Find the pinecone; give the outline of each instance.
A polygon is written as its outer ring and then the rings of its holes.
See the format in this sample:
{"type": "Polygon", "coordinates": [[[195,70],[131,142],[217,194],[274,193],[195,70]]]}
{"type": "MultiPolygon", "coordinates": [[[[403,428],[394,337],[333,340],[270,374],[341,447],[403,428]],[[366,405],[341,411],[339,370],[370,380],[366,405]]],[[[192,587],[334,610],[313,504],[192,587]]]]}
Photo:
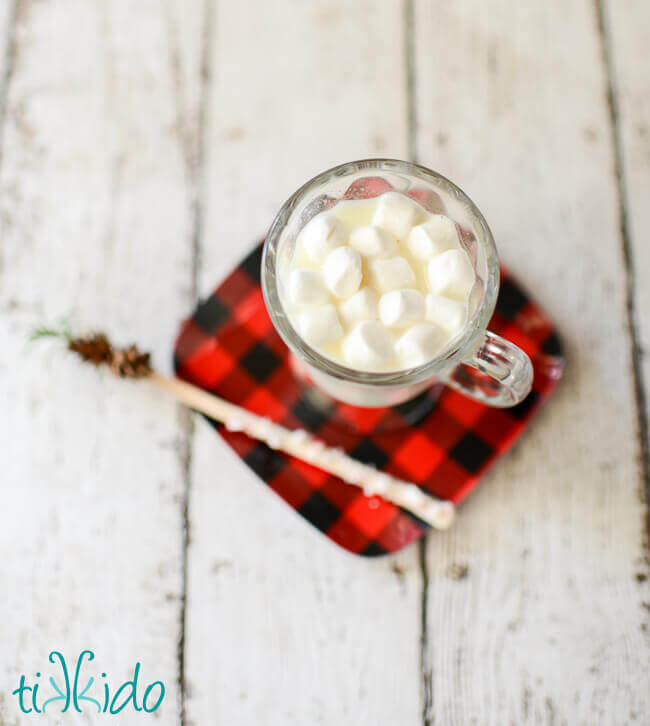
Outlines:
{"type": "Polygon", "coordinates": [[[138,378],[148,376],[151,372],[150,357],[150,353],[141,353],[135,345],[133,345],[123,350],[114,350],[110,362],[110,367],[113,373],[120,377],[138,378]]]}
{"type": "Polygon", "coordinates": [[[93,333],[85,337],[72,338],[68,332],[46,327],[41,327],[32,332],[32,340],[50,337],[64,338],[67,342],[68,349],[78,355],[85,361],[96,365],[107,364],[115,375],[122,377],[139,378],[149,376],[153,371],[150,361],[150,354],[140,351],[135,344],[123,349],[117,349],[113,347],[104,333],[93,333]]]}
{"type": "Polygon", "coordinates": [[[97,366],[103,363],[107,363],[111,362],[113,355],[112,348],[107,338],[104,334],[98,333],[85,338],[81,338],[71,339],[68,344],[68,348],[72,351],[76,353],[85,360],[92,363],[97,366]]]}

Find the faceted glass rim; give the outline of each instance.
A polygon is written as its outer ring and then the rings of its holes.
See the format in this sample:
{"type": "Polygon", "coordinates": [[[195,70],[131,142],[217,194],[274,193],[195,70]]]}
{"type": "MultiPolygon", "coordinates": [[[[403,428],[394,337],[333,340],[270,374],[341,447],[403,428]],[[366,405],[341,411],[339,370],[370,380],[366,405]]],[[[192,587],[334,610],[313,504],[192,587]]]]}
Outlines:
{"type": "Polygon", "coordinates": [[[305,183],[285,201],[271,225],[264,244],[261,266],[261,279],[263,296],[268,313],[279,335],[292,352],[311,366],[340,380],[370,385],[401,385],[418,382],[441,374],[471,356],[482,338],[496,305],[500,276],[497,250],[491,230],[479,209],[463,190],[441,174],[415,163],[396,159],[373,158],[344,163],[320,173],[305,183]],[[342,178],[365,171],[381,177],[383,172],[399,173],[431,186],[433,191],[440,189],[454,196],[465,205],[471,219],[477,242],[485,254],[487,273],[483,281],[482,301],[470,319],[462,336],[442,355],[418,366],[394,371],[362,371],[345,366],[323,355],[309,345],[296,331],[284,309],[278,285],[277,262],[283,234],[297,210],[308,197],[316,198],[324,185],[336,178],[342,178]]]}

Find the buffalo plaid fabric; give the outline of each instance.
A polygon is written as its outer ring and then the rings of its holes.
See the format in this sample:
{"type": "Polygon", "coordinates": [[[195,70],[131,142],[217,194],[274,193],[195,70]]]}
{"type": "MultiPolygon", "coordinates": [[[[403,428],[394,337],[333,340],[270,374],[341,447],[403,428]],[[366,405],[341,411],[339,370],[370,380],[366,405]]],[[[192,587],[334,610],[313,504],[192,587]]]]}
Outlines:
{"type": "MultiPolygon", "coordinates": [[[[524,402],[511,409],[493,409],[445,388],[435,402],[438,392],[422,395],[413,401],[391,409],[361,409],[331,402],[329,408],[312,404],[310,390],[296,380],[290,366],[288,350],[275,331],[265,309],[260,286],[261,244],[245,259],[183,325],[175,347],[174,365],[178,376],[291,429],[306,428],[331,445],[341,447],[360,460],[396,476],[413,482],[427,491],[458,504],[470,493],[491,464],[512,446],[557,383],[563,368],[561,345],[552,323],[505,271],[490,329],[517,344],[530,355],[535,371],[534,389],[524,402]]],[[[265,483],[318,529],[349,551],[368,556],[395,552],[421,536],[428,526],[409,513],[375,496],[369,497],[335,477],[236,432],[228,432],[222,425],[211,422],[224,440],[265,483]]]]}

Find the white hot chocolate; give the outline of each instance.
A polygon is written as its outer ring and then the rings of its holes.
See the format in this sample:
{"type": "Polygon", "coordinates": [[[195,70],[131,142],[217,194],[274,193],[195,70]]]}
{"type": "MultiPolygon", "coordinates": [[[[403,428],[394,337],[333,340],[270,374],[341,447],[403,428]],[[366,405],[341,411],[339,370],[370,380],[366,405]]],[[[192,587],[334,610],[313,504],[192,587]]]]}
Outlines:
{"type": "Polygon", "coordinates": [[[293,256],[286,268],[280,271],[280,287],[285,308],[294,328],[308,344],[333,361],[360,371],[394,371],[412,368],[430,361],[444,353],[463,332],[468,321],[468,300],[477,277],[466,250],[461,244],[457,225],[449,216],[430,213],[410,197],[397,192],[387,192],[373,199],[341,201],[329,210],[314,216],[298,235],[293,256]]]}

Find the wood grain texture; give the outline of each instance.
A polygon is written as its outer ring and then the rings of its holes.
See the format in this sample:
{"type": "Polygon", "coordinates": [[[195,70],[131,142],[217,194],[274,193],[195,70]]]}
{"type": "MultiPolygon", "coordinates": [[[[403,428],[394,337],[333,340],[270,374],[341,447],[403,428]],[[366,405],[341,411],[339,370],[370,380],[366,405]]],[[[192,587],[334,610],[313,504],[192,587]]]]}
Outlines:
{"type": "Polygon", "coordinates": [[[433,4],[415,3],[416,125],[418,159],[455,179],[480,206],[492,226],[503,260],[523,279],[558,323],[567,347],[568,364],[565,380],[530,432],[461,508],[457,525],[450,533],[430,538],[427,555],[430,574],[428,620],[432,694],[427,723],[458,724],[620,724],[645,721],[650,710],[648,679],[649,656],[642,588],[634,578],[642,556],[642,509],[639,504],[640,477],[636,461],[636,423],[626,308],[626,278],[619,234],[616,181],[597,19],[592,3],[490,3],[433,4]],[[450,560],[469,563],[469,577],[456,584],[442,577],[450,560]]]}
{"type": "MultiPolygon", "coordinates": [[[[0,134],[4,126],[4,119],[8,87],[14,67],[15,39],[15,18],[17,10],[17,2],[13,1],[0,4],[0,134]]],[[[2,146],[0,142],[0,151],[2,146]]]]}
{"type": "MultiPolygon", "coordinates": [[[[71,314],[72,327],[103,326],[121,342],[136,341],[153,351],[156,362],[169,370],[170,344],[179,321],[190,305],[190,209],[174,82],[167,60],[171,52],[168,26],[157,2],[20,2],[16,21],[13,68],[8,87],[0,178],[1,229],[0,268],[0,379],[3,504],[0,510],[0,550],[4,555],[0,586],[3,597],[0,722],[21,724],[13,691],[20,675],[46,669],[49,651],[59,647],[72,661],[82,648],[91,648],[114,685],[126,679],[140,660],[144,680],[162,679],[168,689],[158,723],[178,723],[178,643],[182,586],[182,478],[177,407],[148,387],[119,381],[83,366],[59,350],[29,345],[26,339],[37,324],[71,314]]],[[[54,711],[39,718],[39,723],[87,723],[88,714],[58,716],[54,711]]],[[[152,715],[130,713],[128,723],[150,722],[152,715]]]]}
{"type": "MultiPolygon", "coordinates": [[[[650,43],[650,5],[636,0],[628,0],[621,3],[609,3],[602,9],[604,42],[608,43],[608,55],[613,93],[611,101],[615,124],[615,141],[618,146],[622,220],[621,233],[627,248],[630,297],[630,322],[634,335],[634,354],[636,358],[637,396],[639,408],[640,463],[645,479],[646,507],[650,501],[650,434],[647,427],[650,416],[650,248],[647,242],[650,231],[650,210],[647,199],[650,182],[650,62],[646,49],[650,43]]],[[[650,549],[650,511],[646,526],[646,547],[650,549]]]]}
{"type": "MultiPolygon", "coordinates": [[[[396,558],[404,574],[396,574],[392,560],[373,561],[352,556],[334,546],[256,480],[206,424],[197,424],[192,462],[191,533],[187,624],[188,723],[200,724],[420,724],[419,630],[420,577],[414,548],[396,558]]],[[[407,139],[401,6],[397,3],[294,3],[253,4],[220,2],[215,12],[210,95],[206,128],[205,196],[200,289],[206,295],[264,233],[284,200],[311,175],[342,161],[379,154],[405,156],[407,139]],[[382,37],[382,53],[376,53],[376,37],[382,37]]]]}
{"type": "MultiPolygon", "coordinates": [[[[90,647],[115,683],[126,679],[139,659],[145,680],[163,679],[168,693],[158,718],[130,713],[127,723],[230,724],[439,724],[645,724],[650,716],[650,593],[643,547],[645,508],[638,497],[643,485],[630,321],[637,338],[637,377],[648,406],[650,319],[647,188],[650,183],[649,10],[641,0],[434,3],[423,0],[228,3],[224,0],[22,0],[0,3],[0,445],[4,499],[0,511],[2,621],[0,625],[0,724],[36,723],[18,712],[11,693],[21,673],[34,673],[57,646],[72,657],[90,647]],[[121,342],[136,340],[169,372],[171,341],[198,294],[207,295],[264,233],[282,203],[307,177],[354,157],[410,155],[456,180],[486,213],[504,260],[559,322],[570,360],[564,382],[527,435],[461,508],[454,529],[386,560],[356,558],[335,547],[258,482],[203,421],[192,418],[146,385],[122,382],[82,366],[57,349],[27,344],[33,326],[69,314],[74,327],[103,326],[121,342]],[[453,563],[468,563],[468,577],[454,582],[447,573],[453,563]]],[[[38,723],[86,723],[89,719],[51,713],[38,723]]]]}

